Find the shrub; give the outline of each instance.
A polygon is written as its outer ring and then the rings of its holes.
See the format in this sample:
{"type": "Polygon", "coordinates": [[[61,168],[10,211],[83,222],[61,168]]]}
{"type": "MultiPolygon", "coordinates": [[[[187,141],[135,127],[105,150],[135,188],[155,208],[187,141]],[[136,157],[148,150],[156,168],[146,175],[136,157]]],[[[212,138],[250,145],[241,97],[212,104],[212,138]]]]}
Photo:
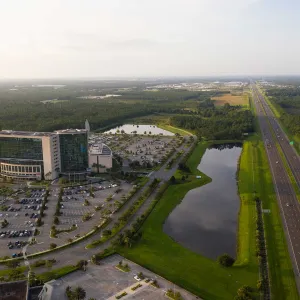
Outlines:
{"type": "Polygon", "coordinates": [[[58,245],[54,243],[50,243],[50,249],[55,249],[57,246],[58,245]]]}
{"type": "Polygon", "coordinates": [[[219,264],[225,267],[231,267],[235,261],[234,258],[233,258],[227,254],[222,254],[224,255],[219,256],[217,260],[219,264]]]}

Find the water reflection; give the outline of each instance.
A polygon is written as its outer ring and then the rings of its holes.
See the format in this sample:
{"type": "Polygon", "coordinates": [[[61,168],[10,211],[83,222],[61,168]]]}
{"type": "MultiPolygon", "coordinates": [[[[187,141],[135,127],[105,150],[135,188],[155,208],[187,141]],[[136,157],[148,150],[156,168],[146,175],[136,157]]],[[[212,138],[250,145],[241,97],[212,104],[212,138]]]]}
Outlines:
{"type": "Polygon", "coordinates": [[[164,231],[176,241],[188,248],[203,255],[215,259],[219,254],[227,253],[234,257],[236,256],[236,245],[237,223],[239,205],[239,201],[235,176],[237,168],[237,162],[241,152],[241,144],[223,144],[221,145],[214,145],[206,151],[198,168],[203,172],[212,178],[212,182],[202,187],[189,191],[183,200],[173,211],[167,219],[164,225],[164,231]]]}
{"type": "Polygon", "coordinates": [[[123,131],[127,134],[142,134],[160,135],[164,135],[173,136],[174,134],[166,130],[160,128],[155,125],[138,125],[127,124],[117,127],[105,132],[106,133],[112,133],[112,134],[116,133],[120,133],[123,131]]]}

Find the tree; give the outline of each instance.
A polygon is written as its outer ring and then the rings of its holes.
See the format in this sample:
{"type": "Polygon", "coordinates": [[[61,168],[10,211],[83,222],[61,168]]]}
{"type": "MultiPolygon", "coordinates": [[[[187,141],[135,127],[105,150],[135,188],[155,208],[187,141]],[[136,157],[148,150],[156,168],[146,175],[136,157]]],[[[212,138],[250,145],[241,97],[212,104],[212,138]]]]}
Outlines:
{"type": "Polygon", "coordinates": [[[175,184],[176,182],[176,180],[174,176],[173,175],[170,179],[170,183],[175,184]]]}
{"type": "Polygon", "coordinates": [[[103,236],[104,237],[108,237],[112,234],[111,230],[107,229],[105,230],[104,230],[102,234],[103,236]]]}
{"type": "Polygon", "coordinates": [[[34,272],[30,271],[29,272],[28,276],[29,284],[30,286],[34,286],[34,285],[36,281],[36,276],[34,272]]]}
{"type": "Polygon", "coordinates": [[[219,256],[217,260],[219,264],[225,267],[231,267],[233,264],[235,260],[230,256],[228,254],[224,254],[220,256],[219,256]]]}
{"type": "Polygon", "coordinates": [[[132,241],[130,237],[128,236],[127,235],[124,239],[124,243],[127,247],[131,247],[132,243],[132,241]]]}
{"type": "Polygon", "coordinates": [[[89,263],[85,260],[79,260],[76,265],[76,267],[77,267],[81,270],[85,270],[85,269],[88,264],[89,263]]]}
{"type": "Polygon", "coordinates": [[[257,289],[260,291],[262,291],[264,287],[264,281],[262,280],[258,280],[257,285],[257,289]]]}
{"type": "Polygon", "coordinates": [[[68,181],[66,178],[62,177],[60,178],[59,179],[59,184],[61,184],[62,185],[67,183],[68,181]]]}
{"type": "Polygon", "coordinates": [[[50,243],[50,249],[55,249],[57,246],[58,245],[54,243],[50,243]]]}
{"type": "Polygon", "coordinates": [[[76,300],[84,300],[86,296],[86,291],[81,287],[79,286],[75,288],[74,292],[74,296],[76,300]]]}
{"type": "Polygon", "coordinates": [[[182,300],[182,296],[181,296],[180,292],[175,292],[174,295],[174,299],[177,300],[182,300]]]}

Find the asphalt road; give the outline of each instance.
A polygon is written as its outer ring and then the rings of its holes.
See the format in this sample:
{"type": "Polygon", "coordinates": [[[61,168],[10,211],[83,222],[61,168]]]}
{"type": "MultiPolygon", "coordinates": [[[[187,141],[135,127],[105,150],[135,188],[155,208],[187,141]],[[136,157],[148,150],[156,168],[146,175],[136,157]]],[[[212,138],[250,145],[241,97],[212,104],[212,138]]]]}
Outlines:
{"type": "MultiPolygon", "coordinates": [[[[270,116],[270,109],[264,98],[260,93],[255,85],[253,83],[252,86],[253,98],[259,123],[261,130],[269,162],[276,194],[281,213],[282,220],[284,225],[284,229],[295,275],[298,291],[300,291],[300,280],[299,276],[300,260],[300,243],[299,239],[300,229],[300,213],[299,204],[296,195],[284,166],[283,162],[276,146],[276,140],[272,132],[274,118],[270,116]],[[270,126],[269,119],[273,119],[270,126]]],[[[294,158],[292,157],[296,155],[292,149],[288,149],[290,146],[278,123],[276,120],[277,127],[273,128],[277,131],[281,142],[280,144],[287,153],[293,153],[291,159],[299,162],[298,157],[294,158]]]]}

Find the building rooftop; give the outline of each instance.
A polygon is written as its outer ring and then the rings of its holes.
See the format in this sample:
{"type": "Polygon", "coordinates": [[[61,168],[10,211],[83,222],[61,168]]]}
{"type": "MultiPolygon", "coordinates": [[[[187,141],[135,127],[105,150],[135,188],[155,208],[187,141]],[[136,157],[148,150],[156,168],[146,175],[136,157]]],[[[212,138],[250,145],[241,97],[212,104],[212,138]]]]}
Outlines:
{"type": "Polygon", "coordinates": [[[1,132],[0,130],[0,136],[8,136],[8,135],[12,136],[16,135],[17,136],[28,136],[37,137],[50,136],[54,134],[55,133],[49,132],[40,132],[22,131],[6,130],[2,130],[1,132]]]}
{"type": "Polygon", "coordinates": [[[11,300],[22,300],[26,299],[27,289],[27,281],[25,280],[21,281],[2,283],[0,285],[0,299],[11,300]]]}
{"type": "Polygon", "coordinates": [[[74,134],[87,133],[87,130],[85,129],[64,129],[62,130],[58,130],[54,132],[57,134],[74,134]]]}
{"type": "Polygon", "coordinates": [[[85,133],[88,131],[85,129],[66,129],[62,130],[58,130],[54,132],[38,132],[24,131],[4,130],[0,131],[0,137],[3,136],[20,136],[29,137],[27,136],[34,137],[39,137],[50,136],[58,134],[76,134],[85,133]]]}
{"type": "Polygon", "coordinates": [[[100,144],[92,144],[89,149],[89,154],[92,155],[111,155],[112,153],[111,149],[106,145],[102,143],[98,143],[100,144]]]}
{"type": "Polygon", "coordinates": [[[39,296],[40,299],[43,300],[54,300],[58,299],[63,300],[67,300],[67,298],[65,292],[67,285],[67,283],[62,279],[58,279],[56,280],[52,280],[46,283],[45,283],[44,287],[39,296]]]}

